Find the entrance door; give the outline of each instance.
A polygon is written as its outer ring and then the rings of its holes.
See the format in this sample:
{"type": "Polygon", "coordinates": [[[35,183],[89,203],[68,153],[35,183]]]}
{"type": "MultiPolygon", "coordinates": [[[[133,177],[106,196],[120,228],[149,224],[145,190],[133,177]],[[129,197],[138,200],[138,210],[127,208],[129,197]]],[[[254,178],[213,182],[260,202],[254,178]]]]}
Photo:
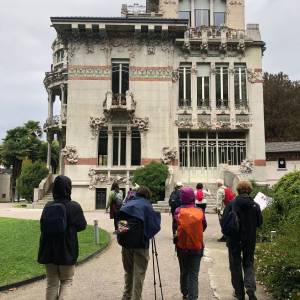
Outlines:
{"type": "Polygon", "coordinates": [[[99,209],[105,209],[106,205],[106,191],[108,191],[104,188],[99,188],[97,189],[96,190],[96,210],[99,209]]]}

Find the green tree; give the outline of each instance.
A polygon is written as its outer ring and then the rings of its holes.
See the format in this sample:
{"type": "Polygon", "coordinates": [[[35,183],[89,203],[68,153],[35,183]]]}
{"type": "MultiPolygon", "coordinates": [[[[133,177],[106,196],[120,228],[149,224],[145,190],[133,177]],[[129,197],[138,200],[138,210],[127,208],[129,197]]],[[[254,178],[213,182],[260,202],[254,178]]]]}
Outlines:
{"type": "Polygon", "coordinates": [[[147,186],[150,190],[152,194],[152,202],[156,202],[164,199],[165,193],[165,182],[168,176],[168,168],[165,164],[154,162],[152,162],[144,167],[138,169],[134,172],[133,179],[134,183],[136,183],[140,185],[147,186]]]}
{"type": "MultiPolygon", "coordinates": [[[[51,145],[51,166],[54,174],[56,174],[57,169],[59,165],[59,156],[60,154],[58,141],[54,140],[51,145]]],[[[48,144],[47,142],[42,142],[38,156],[40,160],[44,161],[42,162],[47,162],[48,144]]]]}
{"type": "Polygon", "coordinates": [[[264,101],[265,123],[266,141],[293,141],[300,140],[300,83],[297,81],[290,80],[288,76],[282,72],[277,74],[264,73],[264,101]]]}
{"type": "Polygon", "coordinates": [[[1,147],[1,158],[5,166],[9,168],[12,167],[12,196],[14,199],[16,181],[17,177],[21,174],[22,162],[25,158],[34,161],[39,159],[40,148],[42,143],[39,137],[41,136],[41,129],[38,122],[33,121],[29,121],[22,126],[12,129],[8,130],[6,136],[3,140],[3,143],[1,147]]]}
{"type": "Polygon", "coordinates": [[[38,161],[34,162],[34,163],[27,165],[22,168],[22,170],[21,174],[17,180],[17,189],[20,195],[28,201],[33,202],[34,188],[37,188],[42,179],[46,177],[48,173],[48,170],[44,162],[38,161]]]}

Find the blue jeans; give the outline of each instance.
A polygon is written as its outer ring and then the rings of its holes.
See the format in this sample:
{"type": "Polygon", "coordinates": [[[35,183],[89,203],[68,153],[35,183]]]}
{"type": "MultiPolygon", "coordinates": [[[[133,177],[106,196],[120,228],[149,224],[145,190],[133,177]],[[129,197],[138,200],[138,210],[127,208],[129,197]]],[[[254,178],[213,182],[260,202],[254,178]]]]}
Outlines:
{"type": "Polygon", "coordinates": [[[198,277],[200,266],[201,259],[203,255],[204,254],[183,254],[182,252],[178,251],[177,255],[178,257],[180,269],[180,284],[181,292],[184,296],[188,295],[188,300],[197,300],[198,298],[198,277]]]}

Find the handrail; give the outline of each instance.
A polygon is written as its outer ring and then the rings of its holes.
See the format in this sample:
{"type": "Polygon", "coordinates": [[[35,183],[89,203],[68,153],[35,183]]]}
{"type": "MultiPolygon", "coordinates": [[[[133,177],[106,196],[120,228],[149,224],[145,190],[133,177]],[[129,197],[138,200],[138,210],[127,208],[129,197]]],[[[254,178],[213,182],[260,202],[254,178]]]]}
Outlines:
{"type": "Polygon", "coordinates": [[[34,189],[34,202],[44,199],[42,198],[47,194],[50,189],[51,186],[53,182],[53,174],[51,173],[49,173],[46,178],[45,178],[40,182],[39,187],[34,189]]]}

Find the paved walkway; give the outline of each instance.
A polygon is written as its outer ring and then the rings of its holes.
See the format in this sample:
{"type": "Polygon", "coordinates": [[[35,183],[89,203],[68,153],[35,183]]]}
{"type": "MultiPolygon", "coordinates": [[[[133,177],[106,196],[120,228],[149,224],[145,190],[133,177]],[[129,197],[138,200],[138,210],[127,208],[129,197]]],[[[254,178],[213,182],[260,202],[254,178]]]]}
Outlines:
{"type": "MultiPolygon", "coordinates": [[[[123,284],[123,270],[121,260],[120,248],[117,243],[114,236],[112,234],[112,244],[106,251],[94,259],[82,265],[77,268],[74,283],[74,288],[71,299],[81,300],[110,300],[121,299],[123,284]]],[[[223,300],[233,299],[228,269],[226,248],[224,244],[216,242],[219,232],[218,221],[216,215],[208,215],[208,228],[205,234],[206,244],[206,249],[205,256],[201,263],[201,271],[199,275],[199,299],[204,300],[218,299],[223,300]]],[[[162,214],[162,229],[156,238],[157,248],[163,288],[165,300],[182,300],[179,287],[179,271],[178,264],[171,238],[171,219],[169,214],[162,214]]],[[[45,285],[45,280],[43,280],[5,293],[0,293],[0,299],[37,300],[44,299],[45,285]]],[[[39,219],[42,210],[34,209],[29,209],[13,208],[8,204],[0,204],[0,217],[10,217],[30,219],[39,219]]],[[[108,215],[101,211],[85,213],[88,223],[92,224],[94,219],[100,220],[98,225],[112,233],[113,222],[108,219],[108,215]]],[[[152,261],[150,261],[144,286],[143,295],[143,300],[149,300],[154,299],[152,261]]],[[[258,300],[266,300],[273,299],[266,296],[261,289],[259,289],[258,300]]]]}

